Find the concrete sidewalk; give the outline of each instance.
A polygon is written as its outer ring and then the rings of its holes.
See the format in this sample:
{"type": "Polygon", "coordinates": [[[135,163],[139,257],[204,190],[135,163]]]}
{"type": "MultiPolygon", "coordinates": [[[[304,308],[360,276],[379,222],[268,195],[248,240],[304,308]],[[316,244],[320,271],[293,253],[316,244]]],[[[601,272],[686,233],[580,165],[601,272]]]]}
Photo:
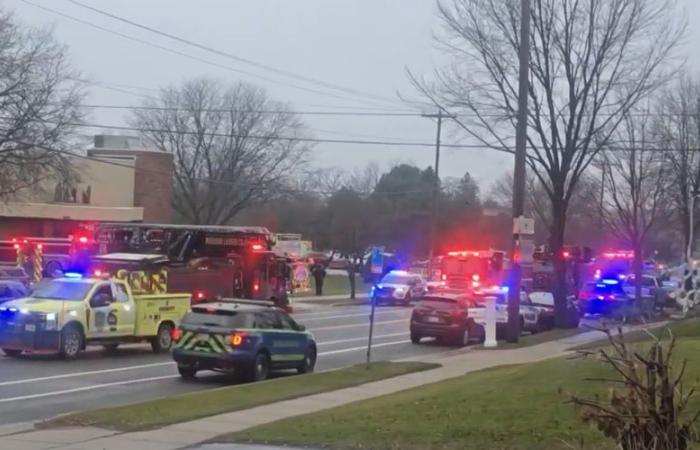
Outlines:
{"type": "MultiPolygon", "coordinates": [[[[590,331],[573,336],[533,346],[515,349],[487,350],[471,347],[446,357],[437,355],[427,360],[442,364],[442,367],[424,372],[414,373],[353,387],[280,402],[169,426],[156,430],[131,433],[122,433],[96,428],[77,428],[40,430],[0,437],[0,449],[33,450],[127,450],[135,449],[170,450],[184,448],[213,439],[220,435],[239,431],[252,427],[291,417],[319,411],[436,382],[479,370],[506,364],[517,364],[534,362],[561,356],[571,352],[570,348],[600,339],[605,336],[599,331],[590,331]]],[[[629,327],[627,332],[639,327],[629,327]]]]}

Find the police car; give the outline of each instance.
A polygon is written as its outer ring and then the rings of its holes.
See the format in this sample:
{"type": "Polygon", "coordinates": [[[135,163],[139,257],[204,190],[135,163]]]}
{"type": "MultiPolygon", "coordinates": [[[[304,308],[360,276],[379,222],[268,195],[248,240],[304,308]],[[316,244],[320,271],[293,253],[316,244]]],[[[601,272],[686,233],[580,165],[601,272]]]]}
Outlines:
{"type": "Polygon", "coordinates": [[[270,306],[265,302],[232,299],[193,305],[191,311],[183,319],[179,327],[173,330],[173,357],[177,364],[180,375],[186,379],[193,379],[198,371],[204,370],[225,371],[234,371],[244,379],[250,381],[260,381],[266,379],[272,370],[295,369],[300,373],[314,372],[317,354],[317,347],[314,338],[303,326],[298,324],[283,310],[270,306]]]}

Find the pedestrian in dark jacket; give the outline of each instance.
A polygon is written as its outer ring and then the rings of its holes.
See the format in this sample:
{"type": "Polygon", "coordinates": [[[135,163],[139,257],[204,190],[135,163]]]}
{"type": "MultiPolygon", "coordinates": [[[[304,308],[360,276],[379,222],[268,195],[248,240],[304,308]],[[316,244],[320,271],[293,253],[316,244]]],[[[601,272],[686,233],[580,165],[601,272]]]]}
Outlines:
{"type": "Polygon", "coordinates": [[[323,293],[323,284],[326,274],[325,265],[319,262],[315,262],[311,269],[312,276],[314,277],[316,290],[316,295],[320,297],[323,293]]]}

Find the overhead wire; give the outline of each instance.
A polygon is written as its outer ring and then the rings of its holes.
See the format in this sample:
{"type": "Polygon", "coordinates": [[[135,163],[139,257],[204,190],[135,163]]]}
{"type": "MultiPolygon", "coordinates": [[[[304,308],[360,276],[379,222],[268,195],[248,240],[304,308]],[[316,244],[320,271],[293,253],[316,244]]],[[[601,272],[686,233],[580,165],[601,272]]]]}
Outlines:
{"type": "Polygon", "coordinates": [[[337,84],[295,73],[291,71],[277,68],[273,66],[255,61],[196,42],[134,21],[118,15],[86,4],[76,0],[64,0],[80,7],[132,26],[167,38],[204,51],[242,63],[283,76],[297,80],[350,94],[361,96],[372,99],[399,104],[397,100],[362,91],[337,84]]]}
{"type": "Polygon", "coordinates": [[[67,19],[120,37],[132,41],[173,54],[177,55],[206,64],[211,66],[245,75],[256,80],[263,80],[272,83],[304,91],[345,100],[358,101],[357,99],[347,97],[328,92],[276,80],[267,77],[230,66],[222,64],[164,46],[101,26],[43,5],[41,5],[29,0],[19,0],[24,3],[67,19]]]}

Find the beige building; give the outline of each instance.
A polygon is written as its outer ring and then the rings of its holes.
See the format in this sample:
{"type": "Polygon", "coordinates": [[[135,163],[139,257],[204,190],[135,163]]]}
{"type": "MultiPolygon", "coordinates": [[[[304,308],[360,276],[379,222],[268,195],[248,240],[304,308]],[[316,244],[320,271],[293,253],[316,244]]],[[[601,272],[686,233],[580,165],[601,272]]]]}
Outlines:
{"type": "Polygon", "coordinates": [[[153,222],[166,223],[171,221],[172,180],[173,162],[171,154],[140,148],[138,141],[131,137],[95,135],[95,146],[88,150],[85,157],[74,157],[71,161],[75,177],[70,180],[48,179],[35,189],[22,192],[12,201],[0,204],[0,239],[17,236],[66,236],[73,233],[78,225],[99,222],[153,222]]]}

